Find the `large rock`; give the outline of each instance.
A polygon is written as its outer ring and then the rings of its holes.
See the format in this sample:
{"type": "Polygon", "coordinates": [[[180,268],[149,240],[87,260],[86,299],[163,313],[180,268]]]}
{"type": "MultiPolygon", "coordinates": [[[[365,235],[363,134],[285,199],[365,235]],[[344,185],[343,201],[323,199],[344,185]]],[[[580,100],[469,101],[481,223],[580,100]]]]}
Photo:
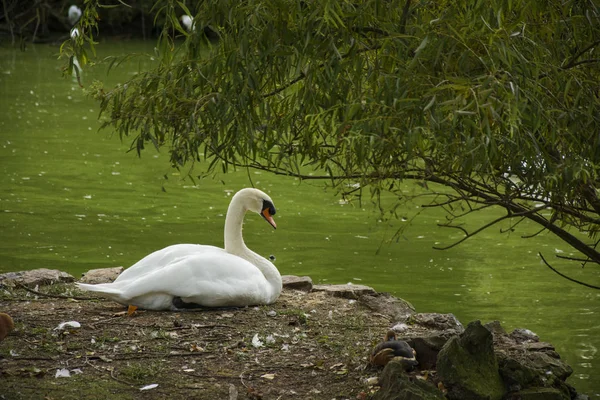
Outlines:
{"type": "Polygon", "coordinates": [[[394,321],[404,321],[415,312],[414,306],[408,302],[400,298],[395,297],[387,293],[381,293],[376,295],[368,294],[360,296],[360,302],[373,311],[390,317],[394,321]]]}
{"type": "Polygon", "coordinates": [[[17,282],[28,287],[32,287],[52,284],[73,282],[75,280],[73,276],[63,271],[42,268],[38,269],[0,274],[0,286],[11,285],[17,282]]]}
{"type": "Polygon", "coordinates": [[[380,381],[381,389],[373,396],[373,400],[441,400],[445,399],[442,393],[431,383],[418,379],[412,379],[404,372],[404,368],[401,362],[393,360],[386,365],[383,371],[380,381]]]}
{"type": "Polygon", "coordinates": [[[377,292],[372,288],[368,286],[363,285],[345,284],[339,284],[337,285],[314,285],[312,291],[319,292],[324,292],[335,297],[338,297],[352,299],[357,299],[361,296],[366,295],[373,295],[377,292]]]}
{"type": "Polygon", "coordinates": [[[313,287],[313,283],[311,278],[307,276],[302,276],[302,277],[291,275],[283,275],[282,278],[283,289],[287,289],[298,290],[307,292],[311,291],[313,287]]]}
{"type": "Polygon", "coordinates": [[[461,335],[453,337],[446,343],[438,355],[437,368],[438,376],[448,390],[447,397],[451,399],[462,400],[500,400],[505,392],[504,384],[498,370],[498,364],[494,352],[493,337],[490,331],[481,325],[480,321],[472,321],[461,335]]]}
{"type": "MultiPolygon", "coordinates": [[[[564,382],[572,373],[572,368],[561,360],[554,347],[550,343],[540,342],[536,334],[526,329],[516,329],[509,334],[503,333],[503,330],[497,330],[494,336],[495,351],[500,373],[507,388],[512,392],[511,396],[523,393],[527,396],[534,398],[540,393],[554,393],[558,391],[563,398],[567,399],[571,398],[569,385],[564,382]],[[544,391],[543,388],[551,388],[556,390],[544,391]]],[[[554,399],[557,394],[547,395],[554,399]]]]}
{"type": "Polygon", "coordinates": [[[124,268],[122,267],[116,267],[112,268],[108,268],[94,269],[90,270],[83,274],[82,278],[80,280],[81,283],[95,284],[104,283],[111,283],[123,272],[124,268]]]}

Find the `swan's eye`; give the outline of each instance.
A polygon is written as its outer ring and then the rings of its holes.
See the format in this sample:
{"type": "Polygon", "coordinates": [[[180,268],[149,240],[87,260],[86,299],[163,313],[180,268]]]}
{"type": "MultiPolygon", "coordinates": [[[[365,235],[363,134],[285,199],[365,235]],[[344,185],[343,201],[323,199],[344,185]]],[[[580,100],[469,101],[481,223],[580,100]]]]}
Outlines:
{"type": "Polygon", "coordinates": [[[263,200],[263,204],[262,211],[267,210],[268,210],[269,215],[271,215],[271,216],[276,214],[276,210],[272,202],[271,202],[267,200],[263,200]]]}

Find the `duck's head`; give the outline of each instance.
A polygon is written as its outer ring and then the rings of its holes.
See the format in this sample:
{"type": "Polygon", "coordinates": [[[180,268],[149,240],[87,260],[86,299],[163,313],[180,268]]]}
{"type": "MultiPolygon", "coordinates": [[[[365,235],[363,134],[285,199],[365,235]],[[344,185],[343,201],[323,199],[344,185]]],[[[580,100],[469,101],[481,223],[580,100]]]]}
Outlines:
{"type": "Polygon", "coordinates": [[[255,212],[261,215],[275,230],[277,227],[273,217],[277,213],[272,199],[265,193],[259,189],[249,188],[239,190],[234,197],[242,196],[243,197],[247,210],[255,212]]]}

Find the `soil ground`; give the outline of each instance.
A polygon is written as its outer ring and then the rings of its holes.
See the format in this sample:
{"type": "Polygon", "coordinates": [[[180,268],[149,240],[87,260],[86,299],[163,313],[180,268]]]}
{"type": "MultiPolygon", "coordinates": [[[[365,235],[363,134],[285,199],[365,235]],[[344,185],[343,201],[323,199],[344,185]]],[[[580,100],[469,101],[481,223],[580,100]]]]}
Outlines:
{"type": "MultiPolygon", "coordinates": [[[[13,316],[16,329],[0,343],[0,399],[292,399],[368,399],[373,391],[365,384],[365,378],[377,376],[381,371],[367,366],[368,355],[394,321],[371,311],[358,301],[332,297],[321,292],[285,291],[274,305],[239,309],[197,310],[177,313],[167,312],[138,311],[132,316],[127,316],[123,306],[103,299],[79,300],[39,296],[20,288],[0,292],[0,310],[13,316]],[[76,320],[82,326],[78,329],[56,329],[59,323],[76,320]],[[58,370],[69,370],[70,377],[56,377],[58,370]],[[152,389],[140,390],[150,384],[159,384],[152,389]]],[[[89,294],[77,291],[72,284],[59,284],[39,289],[54,295],[85,296],[89,294]]]]}

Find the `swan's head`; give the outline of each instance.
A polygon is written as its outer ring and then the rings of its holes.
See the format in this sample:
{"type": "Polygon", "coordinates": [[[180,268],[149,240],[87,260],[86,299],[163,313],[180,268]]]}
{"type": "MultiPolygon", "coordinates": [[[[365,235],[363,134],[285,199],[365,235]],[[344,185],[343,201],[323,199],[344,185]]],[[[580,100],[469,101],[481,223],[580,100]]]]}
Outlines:
{"type": "Polygon", "coordinates": [[[242,196],[245,204],[248,210],[259,213],[275,230],[277,226],[272,216],[276,214],[276,210],[272,200],[268,195],[260,190],[252,188],[247,188],[239,191],[234,197],[242,196]]]}

